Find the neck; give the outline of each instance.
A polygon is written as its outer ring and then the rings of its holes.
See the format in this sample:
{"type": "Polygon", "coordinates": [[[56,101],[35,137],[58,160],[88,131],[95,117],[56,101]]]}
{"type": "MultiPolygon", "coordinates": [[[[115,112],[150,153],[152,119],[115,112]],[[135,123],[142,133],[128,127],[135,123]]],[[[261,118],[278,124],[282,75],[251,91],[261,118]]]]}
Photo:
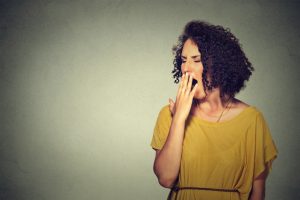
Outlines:
{"type": "Polygon", "coordinates": [[[205,98],[201,99],[198,100],[198,103],[197,108],[206,113],[219,113],[223,111],[228,104],[228,103],[230,100],[229,96],[225,96],[222,100],[220,96],[220,92],[219,88],[214,88],[211,92],[207,93],[207,95],[205,98]]]}

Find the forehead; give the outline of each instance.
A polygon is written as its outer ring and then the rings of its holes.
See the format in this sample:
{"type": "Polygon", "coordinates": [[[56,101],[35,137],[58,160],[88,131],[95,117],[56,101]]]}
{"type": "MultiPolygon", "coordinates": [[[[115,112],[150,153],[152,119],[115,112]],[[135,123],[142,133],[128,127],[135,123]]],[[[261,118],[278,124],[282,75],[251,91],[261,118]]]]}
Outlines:
{"type": "Polygon", "coordinates": [[[196,43],[190,39],[189,39],[186,41],[185,42],[183,46],[182,53],[183,56],[200,55],[200,53],[198,49],[198,47],[196,43]]]}

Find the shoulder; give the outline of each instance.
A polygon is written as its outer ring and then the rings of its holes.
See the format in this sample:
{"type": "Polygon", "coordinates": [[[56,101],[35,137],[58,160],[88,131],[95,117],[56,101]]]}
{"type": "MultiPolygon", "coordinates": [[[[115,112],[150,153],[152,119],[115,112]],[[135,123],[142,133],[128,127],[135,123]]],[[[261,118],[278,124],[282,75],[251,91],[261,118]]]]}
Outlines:
{"type": "Polygon", "coordinates": [[[250,107],[252,106],[236,98],[233,98],[232,104],[232,108],[235,109],[242,110],[246,108],[250,107]]]}
{"type": "Polygon", "coordinates": [[[160,112],[165,113],[170,113],[169,104],[162,106],[160,110],[160,112]]]}
{"type": "Polygon", "coordinates": [[[167,119],[171,119],[172,115],[171,116],[171,112],[169,108],[169,105],[165,105],[161,107],[159,113],[158,118],[167,119]]]}
{"type": "Polygon", "coordinates": [[[232,109],[235,110],[236,113],[240,113],[246,110],[247,110],[247,113],[254,118],[259,117],[263,117],[263,115],[260,109],[257,107],[253,105],[251,105],[242,101],[238,99],[234,98],[233,102],[232,109]]]}

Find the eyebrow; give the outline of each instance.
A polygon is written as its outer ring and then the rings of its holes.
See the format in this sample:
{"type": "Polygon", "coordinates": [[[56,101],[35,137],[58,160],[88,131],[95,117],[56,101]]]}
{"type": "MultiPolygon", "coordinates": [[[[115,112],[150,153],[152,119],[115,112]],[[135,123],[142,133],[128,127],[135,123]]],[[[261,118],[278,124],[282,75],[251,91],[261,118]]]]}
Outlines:
{"type": "MultiPolygon", "coordinates": [[[[195,56],[191,56],[191,58],[196,59],[194,58],[201,57],[201,55],[200,55],[193,55],[195,56]]],[[[188,57],[182,56],[181,57],[182,59],[186,59],[188,57]]]]}

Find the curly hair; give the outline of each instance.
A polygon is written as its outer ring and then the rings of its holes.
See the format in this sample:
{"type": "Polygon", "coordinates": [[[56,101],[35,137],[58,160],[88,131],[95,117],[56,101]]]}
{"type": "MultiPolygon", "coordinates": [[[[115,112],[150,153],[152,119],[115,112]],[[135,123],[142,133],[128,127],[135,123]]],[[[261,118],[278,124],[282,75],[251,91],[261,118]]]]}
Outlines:
{"type": "Polygon", "coordinates": [[[201,54],[201,58],[203,66],[203,70],[202,77],[204,89],[212,90],[213,88],[220,87],[220,91],[221,99],[225,94],[233,98],[239,91],[245,87],[245,80],[248,81],[254,69],[248,59],[245,55],[237,38],[231,33],[229,28],[226,29],[219,25],[214,25],[201,21],[192,21],[187,23],[181,36],[179,36],[178,43],[172,50],[175,57],[173,62],[174,68],[172,71],[175,84],[179,82],[179,78],[182,76],[181,67],[182,62],[181,55],[184,44],[186,40],[191,39],[198,47],[198,49],[201,54]],[[208,71],[211,78],[210,84],[207,77],[208,71]]]}

